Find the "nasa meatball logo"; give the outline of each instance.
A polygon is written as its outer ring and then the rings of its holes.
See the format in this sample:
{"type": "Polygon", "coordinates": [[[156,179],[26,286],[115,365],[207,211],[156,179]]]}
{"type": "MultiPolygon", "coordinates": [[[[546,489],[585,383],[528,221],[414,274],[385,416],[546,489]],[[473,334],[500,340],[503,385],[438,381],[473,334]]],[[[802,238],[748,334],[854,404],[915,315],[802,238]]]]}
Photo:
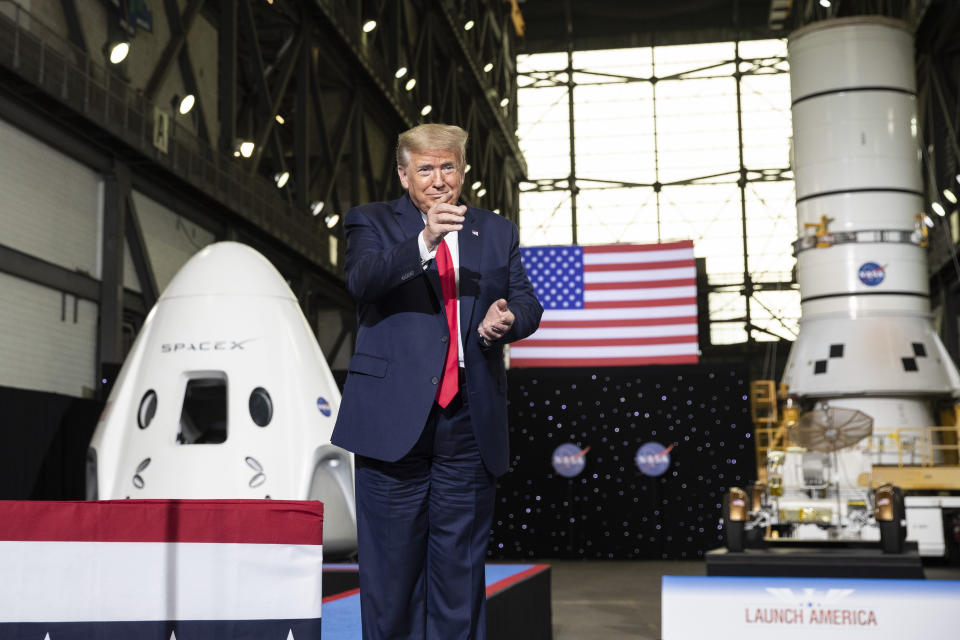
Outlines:
{"type": "Polygon", "coordinates": [[[653,477],[659,476],[666,472],[670,465],[670,451],[674,448],[672,444],[666,448],[658,442],[652,441],[643,444],[639,447],[635,456],[635,462],[638,468],[643,474],[653,477]]]}
{"type": "Polygon", "coordinates": [[[319,410],[324,416],[328,417],[332,414],[331,406],[324,397],[318,397],[317,402],[317,406],[319,410]]]}
{"type": "Polygon", "coordinates": [[[585,454],[590,450],[589,446],[582,450],[572,443],[565,443],[558,446],[554,451],[552,457],[552,465],[555,471],[560,475],[568,478],[572,478],[578,475],[584,470],[586,461],[585,454]]]}
{"type": "Polygon", "coordinates": [[[868,286],[876,286],[883,282],[885,278],[885,269],[887,265],[882,266],[872,262],[867,262],[860,267],[858,273],[859,278],[862,283],[868,286]]]}

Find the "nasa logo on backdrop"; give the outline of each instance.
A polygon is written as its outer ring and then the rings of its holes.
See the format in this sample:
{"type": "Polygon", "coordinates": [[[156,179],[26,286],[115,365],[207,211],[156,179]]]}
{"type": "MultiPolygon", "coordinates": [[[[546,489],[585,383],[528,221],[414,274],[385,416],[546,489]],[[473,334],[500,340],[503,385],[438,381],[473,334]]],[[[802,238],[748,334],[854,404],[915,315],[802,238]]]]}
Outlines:
{"type": "Polygon", "coordinates": [[[666,472],[670,465],[670,451],[674,448],[672,444],[666,448],[658,442],[653,441],[642,444],[638,449],[635,456],[635,462],[639,470],[644,474],[648,476],[655,477],[659,476],[666,472]]]}
{"type": "Polygon", "coordinates": [[[320,412],[326,417],[330,417],[332,411],[330,405],[325,398],[321,396],[317,400],[317,406],[320,412]]]}
{"type": "Polygon", "coordinates": [[[858,273],[858,277],[862,283],[868,286],[876,286],[883,282],[885,278],[885,270],[887,265],[882,266],[873,262],[867,262],[860,266],[858,273]]]}
{"type": "Polygon", "coordinates": [[[590,447],[588,446],[582,450],[572,443],[565,443],[558,446],[554,451],[552,455],[552,465],[555,471],[560,475],[568,478],[572,478],[578,475],[584,470],[586,461],[585,454],[589,451],[590,447]]]}

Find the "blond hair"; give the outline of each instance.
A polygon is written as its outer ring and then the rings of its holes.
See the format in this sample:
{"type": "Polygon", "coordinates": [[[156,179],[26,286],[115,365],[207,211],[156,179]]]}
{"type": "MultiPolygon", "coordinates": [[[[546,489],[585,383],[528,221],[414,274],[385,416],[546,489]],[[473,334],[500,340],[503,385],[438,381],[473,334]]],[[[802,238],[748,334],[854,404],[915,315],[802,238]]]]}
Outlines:
{"type": "Polygon", "coordinates": [[[468,135],[466,131],[456,125],[434,124],[422,124],[399,134],[396,155],[398,168],[405,168],[409,161],[409,154],[435,150],[441,150],[451,152],[456,156],[459,170],[463,172],[465,165],[465,152],[468,135]]]}

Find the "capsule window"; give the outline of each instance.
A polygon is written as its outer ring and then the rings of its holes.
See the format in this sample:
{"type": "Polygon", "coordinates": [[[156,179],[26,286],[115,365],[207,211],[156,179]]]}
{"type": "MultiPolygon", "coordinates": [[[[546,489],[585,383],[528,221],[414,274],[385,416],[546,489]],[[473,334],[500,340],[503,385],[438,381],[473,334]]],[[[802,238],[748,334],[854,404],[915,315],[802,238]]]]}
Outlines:
{"type": "Polygon", "coordinates": [[[249,409],[252,420],[257,426],[264,427],[268,425],[272,418],[273,411],[272,400],[269,393],[263,387],[258,387],[251,392],[249,403],[249,409]]]}
{"type": "Polygon", "coordinates": [[[221,444],[227,439],[227,383],[225,377],[198,377],[187,381],[177,438],[179,444],[221,444]]]}
{"type": "Polygon", "coordinates": [[[146,392],[142,399],[138,410],[137,419],[138,425],[140,429],[146,429],[151,423],[156,413],[157,405],[157,395],[155,391],[151,389],[146,392]]]}

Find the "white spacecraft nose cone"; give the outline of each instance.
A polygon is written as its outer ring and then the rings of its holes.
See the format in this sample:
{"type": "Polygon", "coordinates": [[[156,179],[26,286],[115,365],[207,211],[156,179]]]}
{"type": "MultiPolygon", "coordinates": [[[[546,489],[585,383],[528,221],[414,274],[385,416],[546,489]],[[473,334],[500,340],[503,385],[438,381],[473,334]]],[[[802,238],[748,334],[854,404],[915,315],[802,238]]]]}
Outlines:
{"type": "Polygon", "coordinates": [[[282,297],[288,299],[296,299],[283,277],[269,261],[255,250],[243,244],[234,242],[217,242],[206,247],[191,258],[179,271],[162,294],[161,299],[185,296],[207,296],[230,295],[282,297]]]}

